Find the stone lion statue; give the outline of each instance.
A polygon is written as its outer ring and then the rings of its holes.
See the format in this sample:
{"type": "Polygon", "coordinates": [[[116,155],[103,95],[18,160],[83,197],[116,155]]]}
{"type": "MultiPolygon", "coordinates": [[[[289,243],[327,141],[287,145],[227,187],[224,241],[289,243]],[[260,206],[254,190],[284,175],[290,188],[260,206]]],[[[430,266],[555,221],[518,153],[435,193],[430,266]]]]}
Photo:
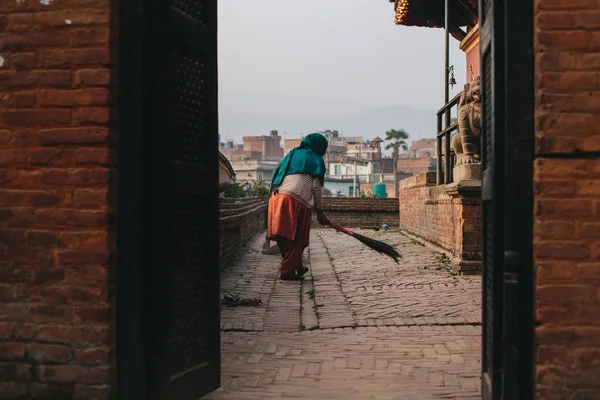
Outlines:
{"type": "Polygon", "coordinates": [[[476,77],[472,82],[465,85],[458,104],[458,132],[452,139],[451,144],[457,158],[456,165],[472,164],[476,164],[480,162],[480,135],[481,131],[480,78],[476,77]]]}

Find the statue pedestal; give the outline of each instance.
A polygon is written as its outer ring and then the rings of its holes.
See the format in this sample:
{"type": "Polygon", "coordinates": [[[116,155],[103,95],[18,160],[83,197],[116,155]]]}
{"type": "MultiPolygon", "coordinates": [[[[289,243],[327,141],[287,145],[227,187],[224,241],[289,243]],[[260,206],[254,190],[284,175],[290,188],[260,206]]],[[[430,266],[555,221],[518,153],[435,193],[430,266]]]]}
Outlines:
{"type": "Polygon", "coordinates": [[[481,163],[475,164],[465,164],[457,166],[453,168],[453,181],[458,182],[466,180],[481,180],[481,163]]]}

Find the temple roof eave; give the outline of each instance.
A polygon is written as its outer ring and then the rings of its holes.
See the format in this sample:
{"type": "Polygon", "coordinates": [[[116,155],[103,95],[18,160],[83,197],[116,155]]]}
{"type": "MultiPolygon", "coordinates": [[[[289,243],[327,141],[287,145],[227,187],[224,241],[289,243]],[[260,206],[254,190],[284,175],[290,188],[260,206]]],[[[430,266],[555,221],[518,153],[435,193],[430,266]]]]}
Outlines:
{"type": "MultiPolygon", "coordinates": [[[[396,25],[412,26],[436,28],[443,28],[445,25],[445,0],[395,0],[395,16],[394,21],[396,25]]],[[[451,0],[450,25],[459,26],[474,25],[477,21],[477,0],[451,0]]]]}

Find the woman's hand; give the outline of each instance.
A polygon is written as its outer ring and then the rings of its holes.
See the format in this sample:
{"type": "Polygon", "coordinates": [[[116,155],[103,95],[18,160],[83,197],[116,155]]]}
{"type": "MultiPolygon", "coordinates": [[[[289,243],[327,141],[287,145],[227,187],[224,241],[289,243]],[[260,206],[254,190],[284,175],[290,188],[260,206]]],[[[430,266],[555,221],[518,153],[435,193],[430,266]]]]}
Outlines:
{"type": "Polygon", "coordinates": [[[325,214],[321,211],[322,212],[317,212],[317,218],[318,222],[322,225],[331,225],[331,223],[325,214]]]}

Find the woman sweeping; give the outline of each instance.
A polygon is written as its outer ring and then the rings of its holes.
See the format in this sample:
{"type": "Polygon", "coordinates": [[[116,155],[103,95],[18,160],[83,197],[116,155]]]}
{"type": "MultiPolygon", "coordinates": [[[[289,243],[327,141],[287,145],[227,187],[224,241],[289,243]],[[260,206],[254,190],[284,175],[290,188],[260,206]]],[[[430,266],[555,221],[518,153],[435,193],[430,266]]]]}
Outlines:
{"type": "Polygon", "coordinates": [[[323,160],[328,144],[327,139],[319,133],[313,133],[306,136],[301,142],[300,146],[290,151],[279,164],[274,172],[268,209],[268,239],[276,241],[282,256],[280,271],[280,279],[285,280],[301,280],[308,269],[302,265],[302,257],[304,249],[309,245],[309,239],[311,223],[311,208],[316,211],[319,223],[326,225],[330,223],[322,209],[322,189],[326,168],[323,160]]]}

